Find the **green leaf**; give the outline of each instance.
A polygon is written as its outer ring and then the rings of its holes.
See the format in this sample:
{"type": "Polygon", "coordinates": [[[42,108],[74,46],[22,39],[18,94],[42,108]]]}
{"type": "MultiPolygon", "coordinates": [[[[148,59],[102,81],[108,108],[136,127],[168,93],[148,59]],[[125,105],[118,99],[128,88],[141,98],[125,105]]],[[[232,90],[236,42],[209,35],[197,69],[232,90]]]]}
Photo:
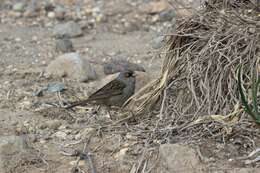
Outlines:
{"type": "Polygon", "coordinates": [[[239,92],[241,96],[241,99],[243,106],[244,104],[245,110],[255,121],[257,121],[257,118],[256,118],[254,113],[250,107],[244,93],[242,86],[241,71],[242,66],[239,66],[238,69],[238,86],[239,92]]]}
{"type": "Polygon", "coordinates": [[[257,81],[256,82],[255,76],[254,74],[253,80],[252,87],[253,85],[252,92],[253,105],[254,111],[255,109],[256,114],[259,114],[258,110],[257,97],[257,93],[260,80],[260,79],[259,77],[257,81]]]}
{"type": "Polygon", "coordinates": [[[254,78],[253,82],[253,86],[252,95],[253,99],[254,113],[255,113],[254,115],[256,119],[257,122],[260,123],[260,113],[258,112],[258,108],[257,97],[258,87],[260,83],[260,78],[255,75],[258,79],[257,78],[257,82],[254,78]]]}

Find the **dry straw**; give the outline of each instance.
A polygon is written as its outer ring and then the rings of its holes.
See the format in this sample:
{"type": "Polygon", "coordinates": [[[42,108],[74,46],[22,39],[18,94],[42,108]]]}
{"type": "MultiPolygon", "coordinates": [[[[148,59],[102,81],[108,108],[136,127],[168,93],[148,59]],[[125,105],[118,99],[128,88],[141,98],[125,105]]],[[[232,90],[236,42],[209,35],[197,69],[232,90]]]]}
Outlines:
{"type": "Polygon", "coordinates": [[[198,11],[191,17],[183,21],[178,21],[176,29],[171,33],[165,37],[167,40],[167,44],[165,48],[165,56],[160,77],[146,86],[129,100],[131,104],[136,106],[136,113],[140,115],[151,110],[158,101],[161,105],[161,114],[170,114],[175,116],[179,115],[183,116],[190,115],[206,115],[221,114],[226,115],[234,110],[235,105],[239,103],[239,97],[237,87],[236,70],[239,64],[244,65],[244,81],[248,82],[257,66],[259,61],[260,31],[260,24],[259,19],[260,17],[259,6],[256,1],[247,1],[210,0],[205,3],[202,11],[198,11]]]}

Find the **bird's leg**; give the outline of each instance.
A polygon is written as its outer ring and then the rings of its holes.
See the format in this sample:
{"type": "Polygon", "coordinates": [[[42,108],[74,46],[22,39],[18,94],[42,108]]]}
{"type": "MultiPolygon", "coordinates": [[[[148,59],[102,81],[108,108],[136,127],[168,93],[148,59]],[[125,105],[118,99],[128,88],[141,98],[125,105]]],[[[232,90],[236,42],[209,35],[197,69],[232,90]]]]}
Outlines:
{"type": "Polygon", "coordinates": [[[114,118],[111,113],[110,111],[110,107],[106,106],[107,111],[108,115],[108,117],[112,120],[114,120],[114,118]]]}
{"type": "Polygon", "coordinates": [[[61,92],[59,90],[57,93],[57,98],[58,96],[60,106],[64,108],[65,106],[64,105],[64,101],[61,95],[61,92]]]}
{"type": "Polygon", "coordinates": [[[91,112],[95,119],[98,117],[94,115],[98,115],[99,109],[100,109],[100,105],[96,105],[98,106],[94,105],[93,109],[91,109],[91,112]]]}
{"type": "Polygon", "coordinates": [[[100,105],[99,105],[95,107],[94,111],[97,112],[99,111],[100,107],[100,105]]]}

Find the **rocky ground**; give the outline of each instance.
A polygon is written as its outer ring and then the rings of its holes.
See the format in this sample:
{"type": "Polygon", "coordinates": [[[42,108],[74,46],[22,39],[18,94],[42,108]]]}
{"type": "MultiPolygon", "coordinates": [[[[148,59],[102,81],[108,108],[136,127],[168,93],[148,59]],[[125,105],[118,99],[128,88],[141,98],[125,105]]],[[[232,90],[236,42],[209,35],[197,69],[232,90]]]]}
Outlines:
{"type": "Polygon", "coordinates": [[[67,102],[84,98],[103,83],[108,81],[110,77],[109,73],[114,72],[126,65],[138,70],[137,90],[154,78],[160,73],[160,68],[163,58],[158,54],[158,50],[164,44],[162,35],[167,32],[167,28],[174,26],[176,13],[166,1],[140,0],[123,0],[97,1],[93,0],[77,1],[70,0],[38,1],[23,1],[8,0],[0,2],[0,50],[1,54],[0,65],[0,172],[29,172],[33,173],[48,172],[58,173],[69,172],[109,172],[113,173],[134,172],[235,172],[257,172],[256,165],[246,165],[234,159],[246,153],[236,153],[234,146],[227,146],[209,141],[206,145],[191,147],[180,144],[148,145],[136,134],[141,127],[129,128],[127,123],[123,125],[119,124],[112,130],[102,125],[112,123],[123,113],[115,113],[116,117],[111,118],[103,108],[98,110],[91,105],[84,108],[79,108],[74,111],[68,111],[58,108],[67,102]]]}

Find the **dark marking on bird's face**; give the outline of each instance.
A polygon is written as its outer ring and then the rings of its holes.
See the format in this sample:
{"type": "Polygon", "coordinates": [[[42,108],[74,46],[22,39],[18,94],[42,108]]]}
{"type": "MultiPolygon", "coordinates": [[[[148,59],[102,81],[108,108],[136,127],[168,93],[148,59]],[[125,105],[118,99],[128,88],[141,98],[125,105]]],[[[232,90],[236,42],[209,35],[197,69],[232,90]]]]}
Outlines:
{"type": "Polygon", "coordinates": [[[126,72],[125,70],[124,75],[126,78],[133,77],[135,76],[133,71],[129,70],[127,71],[126,72]]]}

